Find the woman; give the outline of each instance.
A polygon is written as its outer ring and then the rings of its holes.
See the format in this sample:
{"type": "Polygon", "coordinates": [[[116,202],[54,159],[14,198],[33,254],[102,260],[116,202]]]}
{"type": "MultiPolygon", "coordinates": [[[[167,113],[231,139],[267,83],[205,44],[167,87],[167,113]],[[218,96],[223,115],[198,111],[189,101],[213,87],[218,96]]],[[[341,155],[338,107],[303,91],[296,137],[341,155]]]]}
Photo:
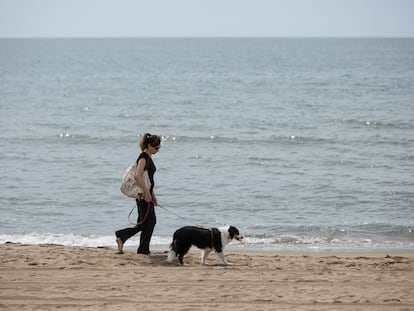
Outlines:
{"type": "Polygon", "coordinates": [[[157,206],[157,200],[154,191],[154,175],[156,168],[151,156],[160,150],[161,137],[157,135],[152,135],[147,133],[142,136],[140,143],[141,153],[138,158],[135,178],[138,184],[143,190],[143,194],[141,194],[139,199],[136,199],[138,210],[138,219],[136,227],[121,229],[123,230],[116,231],[116,240],[118,247],[119,253],[123,254],[123,245],[132,236],[141,231],[140,242],[137,252],[136,253],[150,255],[149,245],[156,222],[156,218],[154,206],[157,206]],[[148,189],[142,176],[143,170],[147,170],[151,184],[150,188],[148,189]]]}

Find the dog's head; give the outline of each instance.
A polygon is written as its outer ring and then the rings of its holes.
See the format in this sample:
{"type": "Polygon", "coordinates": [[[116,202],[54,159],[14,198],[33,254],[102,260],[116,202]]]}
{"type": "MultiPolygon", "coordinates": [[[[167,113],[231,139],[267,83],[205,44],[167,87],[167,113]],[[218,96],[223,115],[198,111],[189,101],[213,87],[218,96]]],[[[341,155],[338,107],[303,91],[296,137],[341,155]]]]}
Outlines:
{"type": "Polygon", "coordinates": [[[244,236],[240,235],[239,231],[236,227],[232,226],[229,226],[228,231],[229,232],[230,240],[235,239],[239,241],[241,244],[243,241],[243,237],[244,236]]]}

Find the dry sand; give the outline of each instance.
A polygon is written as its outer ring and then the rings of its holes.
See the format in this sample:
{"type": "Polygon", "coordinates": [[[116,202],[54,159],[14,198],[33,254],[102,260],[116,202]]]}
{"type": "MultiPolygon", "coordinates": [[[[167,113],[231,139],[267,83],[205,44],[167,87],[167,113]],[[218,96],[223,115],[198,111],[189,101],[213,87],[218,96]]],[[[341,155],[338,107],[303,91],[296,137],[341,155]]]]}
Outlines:
{"type": "Polygon", "coordinates": [[[199,265],[199,252],[193,251],[185,257],[186,266],[180,267],[177,262],[170,264],[165,263],[166,255],[163,251],[154,252],[151,256],[138,255],[133,251],[127,251],[122,255],[116,254],[116,249],[106,248],[66,247],[58,245],[25,245],[8,243],[0,245],[0,310],[192,310],[388,310],[414,310],[414,252],[399,254],[362,253],[358,254],[344,253],[334,255],[329,253],[289,253],[228,251],[226,257],[234,266],[220,266],[215,254],[210,254],[208,266],[199,265]]]}

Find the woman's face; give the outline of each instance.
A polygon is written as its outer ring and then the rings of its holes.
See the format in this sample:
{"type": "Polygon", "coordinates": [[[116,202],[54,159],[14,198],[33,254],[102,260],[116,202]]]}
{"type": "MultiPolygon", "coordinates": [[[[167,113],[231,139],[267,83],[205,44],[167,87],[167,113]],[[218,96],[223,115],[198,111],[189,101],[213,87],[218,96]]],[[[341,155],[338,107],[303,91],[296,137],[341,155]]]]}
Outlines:
{"type": "Polygon", "coordinates": [[[161,147],[161,146],[160,144],[156,146],[151,146],[153,145],[149,144],[150,152],[153,154],[157,153],[161,147]]]}

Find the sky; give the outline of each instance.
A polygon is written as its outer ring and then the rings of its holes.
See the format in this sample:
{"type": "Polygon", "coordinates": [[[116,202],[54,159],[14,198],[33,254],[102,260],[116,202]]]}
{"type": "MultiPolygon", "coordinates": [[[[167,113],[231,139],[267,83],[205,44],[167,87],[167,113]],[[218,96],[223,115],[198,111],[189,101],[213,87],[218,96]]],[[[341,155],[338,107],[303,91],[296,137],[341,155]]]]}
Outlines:
{"type": "Polygon", "coordinates": [[[145,1],[139,0],[0,0],[0,38],[63,37],[414,37],[414,0],[149,0],[145,1]]]}

